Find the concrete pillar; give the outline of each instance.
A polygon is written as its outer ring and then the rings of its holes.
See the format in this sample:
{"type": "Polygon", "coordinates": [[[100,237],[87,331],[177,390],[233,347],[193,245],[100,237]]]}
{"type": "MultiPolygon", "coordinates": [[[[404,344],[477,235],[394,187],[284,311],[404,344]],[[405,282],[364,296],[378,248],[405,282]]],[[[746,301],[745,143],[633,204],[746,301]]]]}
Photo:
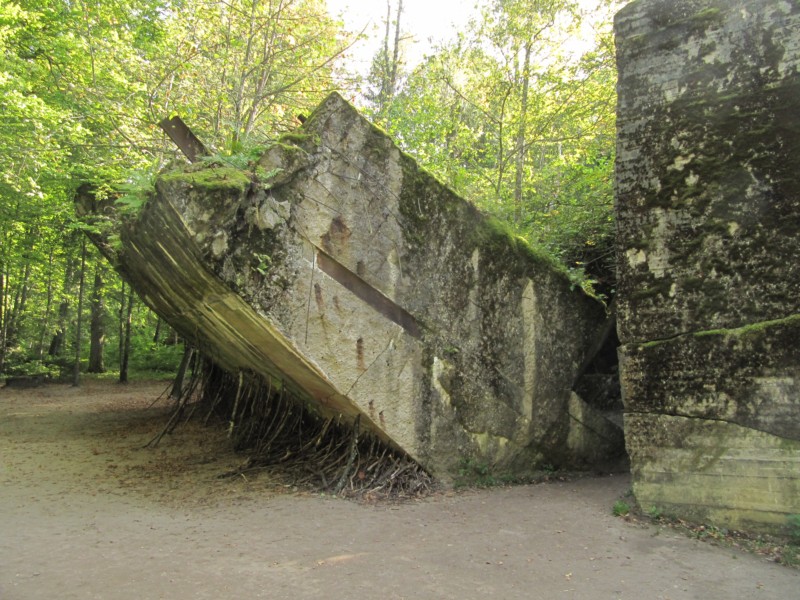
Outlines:
{"type": "Polygon", "coordinates": [[[789,515],[800,511],[800,183],[800,3],[771,0],[639,0],[626,6],[615,18],[619,74],[617,184],[618,254],[618,325],[627,448],[631,457],[635,494],[645,510],[654,505],[664,513],[726,526],[783,532],[789,515]]]}

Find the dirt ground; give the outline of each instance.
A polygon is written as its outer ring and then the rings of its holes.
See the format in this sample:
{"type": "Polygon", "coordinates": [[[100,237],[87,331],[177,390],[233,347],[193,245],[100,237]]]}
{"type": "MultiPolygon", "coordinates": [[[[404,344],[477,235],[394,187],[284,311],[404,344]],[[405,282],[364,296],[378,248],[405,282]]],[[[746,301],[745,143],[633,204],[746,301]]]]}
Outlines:
{"type": "Polygon", "coordinates": [[[535,485],[441,494],[406,504],[372,506],[295,490],[263,477],[218,479],[219,475],[244,461],[228,449],[224,432],[193,423],[181,427],[154,449],[142,446],[162,429],[169,406],[163,400],[151,406],[167,384],[88,382],[81,387],[51,386],[29,390],[0,389],[0,600],[55,599],[351,599],[462,599],[466,598],[539,599],[800,599],[800,572],[734,549],[717,547],[656,526],[631,523],[611,515],[611,506],[631,486],[627,476],[617,475],[535,485]]]}

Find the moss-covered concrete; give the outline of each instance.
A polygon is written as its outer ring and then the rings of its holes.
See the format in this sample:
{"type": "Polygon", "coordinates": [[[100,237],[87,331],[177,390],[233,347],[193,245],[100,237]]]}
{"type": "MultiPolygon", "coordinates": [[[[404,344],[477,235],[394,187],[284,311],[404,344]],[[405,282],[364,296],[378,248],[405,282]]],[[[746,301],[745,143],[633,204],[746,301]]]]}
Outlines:
{"type": "Polygon", "coordinates": [[[784,535],[788,517],[800,511],[800,442],[727,422],[668,415],[628,413],[625,418],[625,428],[633,475],[633,492],[644,511],[654,507],[663,515],[742,530],[761,531],[784,535]]]}
{"type": "Polygon", "coordinates": [[[180,183],[192,188],[197,188],[201,197],[208,193],[213,194],[220,192],[242,193],[250,185],[251,179],[246,173],[236,168],[211,166],[203,168],[191,167],[166,173],[160,176],[161,183],[168,185],[180,183]]]}
{"type": "Polygon", "coordinates": [[[643,344],[627,344],[620,347],[621,376],[626,411],[647,414],[665,414],[729,422],[800,442],[800,344],[800,314],[786,318],[729,330],[710,330],[643,344]]]}
{"type": "Polygon", "coordinates": [[[787,305],[800,296],[800,237],[800,192],[796,183],[800,165],[800,79],[795,37],[800,17],[798,3],[682,0],[670,3],[641,1],[632,3],[617,15],[618,59],[620,70],[617,177],[619,246],[619,324],[622,339],[647,341],[703,329],[730,328],[790,315],[787,305]]]}
{"type": "Polygon", "coordinates": [[[184,335],[197,341],[203,352],[228,370],[246,369],[284,383],[317,412],[354,421],[407,453],[444,481],[457,475],[465,460],[486,466],[495,476],[524,477],[546,466],[583,466],[622,451],[620,432],[571,392],[581,366],[606,318],[604,305],[572,286],[563,270],[435,180],[338,95],[330,95],[297,132],[268,147],[247,173],[206,164],[163,174],[157,182],[155,196],[137,220],[123,229],[120,264],[147,302],[184,335]]]}
{"type": "Polygon", "coordinates": [[[800,511],[798,449],[800,436],[800,235],[800,6],[797,2],[693,0],[641,0],[628,4],[616,17],[619,76],[617,181],[618,319],[621,383],[626,412],[626,442],[631,458],[636,496],[646,508],[651,505],[684,518],[709,519],[719,525],[773,530],[790,513],[800,511]]]}

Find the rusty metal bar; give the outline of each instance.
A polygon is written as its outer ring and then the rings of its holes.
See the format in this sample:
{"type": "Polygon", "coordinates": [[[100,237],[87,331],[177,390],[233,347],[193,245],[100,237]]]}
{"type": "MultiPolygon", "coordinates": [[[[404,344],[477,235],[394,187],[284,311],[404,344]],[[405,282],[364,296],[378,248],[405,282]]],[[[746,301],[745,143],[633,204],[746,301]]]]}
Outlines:
{"type": "Polygon", "coordinates": [[[199,158],[210,154],[206,148],[179,116],[175,116],[170,119],[163,119],[158,125],[170,138],[178,147],[190,162],[195,162],[199,158]]]}
{"type": "Polygon", "coordinates": [[[421,337],[420,327],[413,316],[382,293],[328,255],[317,248],[317,266],[324,272],[385,317],[404,328],[410,335],[418,339],[421,337]]]}

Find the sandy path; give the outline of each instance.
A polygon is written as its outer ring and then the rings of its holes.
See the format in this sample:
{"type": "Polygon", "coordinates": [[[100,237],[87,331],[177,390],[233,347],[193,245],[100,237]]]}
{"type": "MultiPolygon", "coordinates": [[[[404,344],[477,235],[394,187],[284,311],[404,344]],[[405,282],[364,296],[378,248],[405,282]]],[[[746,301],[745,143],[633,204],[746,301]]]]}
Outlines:
{"type": "Polygon", "coordinates": [[[509,599],[800,599],[800,572],[771,563],[762,558],[692,540],[668,530],[631,524],[610,515],[611,504],[630,486],[626,476],[591,478],[570,482],[448,494],[397,506],[370,506],[288,490],[267,478],[220,480],[214,477],[242,460],[229,452],[221,434],[189,423],[155,449],[140,448],[163,424],[165,406],[146,409],[163,385],[89,383],[79,389],[59,385],[30,391],[0,390],[0,600],[56,599],[315,599],[402,599],[498,598],[509,599]]]}

